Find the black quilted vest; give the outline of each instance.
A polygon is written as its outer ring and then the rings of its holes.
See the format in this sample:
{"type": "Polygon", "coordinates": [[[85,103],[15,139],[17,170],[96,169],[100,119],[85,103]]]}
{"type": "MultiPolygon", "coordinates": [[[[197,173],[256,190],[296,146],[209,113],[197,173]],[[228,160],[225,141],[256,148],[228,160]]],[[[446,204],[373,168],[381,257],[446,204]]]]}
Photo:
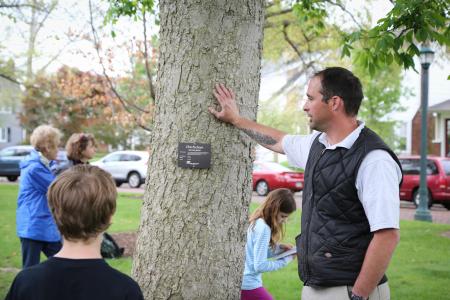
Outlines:
{"type": "MultiPolygon", "coordinates": [[[[365,156],[372,150],[381,149],[388,152],[401,168],[400,164],[396,156],[381,139],[381,138],[368,128],[363,128],[358,138],[350,149],[339,147],[334,150],[325,150],[325,146],[318,141],[318,136],[314,141],[312,145],[305,170],[305,183],[303,193],[301,233],[296,239],[298,254],[298,266],[299,276],[305,285],[320,287],[347,285],[353,285],[360,271],[366,251],[373,235],[370,231],[369,223],[357,194],[355,183],[359,167],[365,156]]],[[[380,283],[387,280],[385,275],[380,283]]]]}

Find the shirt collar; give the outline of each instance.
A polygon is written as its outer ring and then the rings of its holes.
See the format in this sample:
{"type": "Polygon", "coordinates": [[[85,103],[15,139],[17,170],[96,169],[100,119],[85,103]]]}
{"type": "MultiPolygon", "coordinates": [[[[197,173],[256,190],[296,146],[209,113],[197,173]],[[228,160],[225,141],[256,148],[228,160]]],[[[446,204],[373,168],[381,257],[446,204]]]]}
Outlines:
{"type": "Polygon", "coordinates": [[[326,149],[333,150],[337,148],[338,147],[343,147],[349,149],[351,148],[359,136],[361,131],[365,126],[365,123],[361,121],[357,121],[358,123],[358,127],[351,132],[347,137],[337,144],[331,145],[328,142],[326,133],[324,133],[320,134],[319,139],[318,137],[319,142],[323,144],[326,148],[326,149]]]}

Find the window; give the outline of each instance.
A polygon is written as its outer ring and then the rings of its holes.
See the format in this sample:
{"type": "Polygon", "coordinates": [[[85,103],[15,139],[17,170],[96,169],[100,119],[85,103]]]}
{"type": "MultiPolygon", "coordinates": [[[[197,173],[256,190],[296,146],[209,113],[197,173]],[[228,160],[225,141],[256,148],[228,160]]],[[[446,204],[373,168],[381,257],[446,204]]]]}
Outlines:
{"type": "Polygon", "coordinates": [[[106,158],[104,160],[105,163],[109,162],[113,162],[120,161],[120,159],[121,155],[119,154],[115,154],[110,156],[109,156],[106,158]]]}
{"type": "Polygon", "coordinates": [[[444,169],[444,171],[446,175],[450,175],[450,160],[442,160],[441,163],[444,169]]]}
{"type": "Polygon", "coordinates": [[[11,114],[13,112],[12,107],[0,106],[0,113],[11,114]]]}
{"type": "MultiPolygon", "coordinates": [[[[402,166],[404,176],[405,175],[419,175],[420,173],[420,160],[418,159],[401,159],[400,162],[402,166]]],[[[428,160],[427,163],[427,169],[426,171],[427,175],[434,175],[438,174],[438,170],[436,165],[432,160],[428,160]]]]}
{"type": "Polygon", "coordinates": [[[124,154],[122,155],[120,160],[123,161],[140,161],[141,159],[141,157],[137,155],[131,154],[124,154]]]}
{"type": "Polygon", "coordinates": [[[8,142],[8,129],[10,128],[0,128],[0,142],[8,142]]]}
{"type": "Polygon", "coordinates": [[[7,148],[0,151],[0,157],[13,157],[15,154],[15,150],[12,148],[7,148]]]}
{"type": "Polygon", "coordinates": [[[132,161],[140,161],[141,159],[141,157],[137,155],[129,155],[129,160],[132,161]]]}
{"type": "Polygon", "coordinates": [[[261,166],[258,164],[253,164],[253,171],[257,171],[261,170],[261,166]]]}
{"type": "Polygon", "coordinates": [[[269,162],[267,162],[263,164],[263,168],[266,170],[272,171],[283,172],[292,172],[292,170],[277,163],[269,162]]]}
{"type": "Polygon", "coordinates": [[[26,156],[30,154],[31,152],[30,150],[26,149],[16,149],[15,152],[15,156],[26,156]]]}

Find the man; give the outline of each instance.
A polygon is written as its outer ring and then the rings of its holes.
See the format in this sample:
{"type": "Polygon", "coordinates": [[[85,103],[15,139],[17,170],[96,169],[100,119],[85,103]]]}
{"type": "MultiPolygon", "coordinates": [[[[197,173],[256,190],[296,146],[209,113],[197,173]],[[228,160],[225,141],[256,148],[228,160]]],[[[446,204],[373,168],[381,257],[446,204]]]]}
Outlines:
{"type": "Polygon", "coordinates": [[[357,120],[357,115],[363,96],[361,84],[358,78],[345,68],[333,67],[316,73],[309,82],[306,102],[303,108],[309,118],[309,126],[314,131],[311,135],[301,136],[289,135],[240,116],[233,92],[222,85],[217,85],[213,93],[221,106],[221,110],[208,109],[214,116],[237,127],[263,146],[276,152],[286,154],[291,165],[305,169],[305,186],[303,191],[302,220],[301,234],[296,239],[298,251],[298,272],[304,284],[302,300],[332,299],[390,299],[387,277],[384,275],[399,239],[399,187],[402,177],[400,164],[396,156],[374,132],[365,127],[364,123],[357,120]]]}
{"type": "Polygon", "coordinates": [[[88,165],[77,165],[63,172],[51,185],[48,192],[48,202],[57,226],[63,238],[63,245],[60,251],[43,263],[24,269],[16,276],[7,295],[6,300],[97,300],[143,300],[143,296],[137,283],[128,276],[110,267],[101,257],[100,248],[102,240],[102,233],[111,225],[111,219],[116,209],[116,201],[117,193],[115,184],[110,174],[96,167],[88,165]]]}

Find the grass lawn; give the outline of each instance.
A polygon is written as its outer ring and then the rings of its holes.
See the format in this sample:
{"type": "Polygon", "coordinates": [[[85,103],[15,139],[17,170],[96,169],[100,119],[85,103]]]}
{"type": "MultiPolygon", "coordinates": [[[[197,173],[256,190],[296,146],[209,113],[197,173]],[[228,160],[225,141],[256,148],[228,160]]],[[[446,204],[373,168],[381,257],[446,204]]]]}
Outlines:
{"type": "MultiPolygon", "coordinates": [[[[442,225],[411,221],[401,221],[401,241],[387,273],[390,280],[391,292],[391,298],[395,300],[426,299],[450,299],[450,239],[441,236],[441,232],[450,231],[450,225],[442,225]]],[[[0,184],[0,242],[0,299],[4,298],[16,272],[20,267],[20,246],[19,241],[15,234],[15,212],[17,192],[17,185],[0,184]]],[[[263,278],[264,284],[277,300],[300,299],[302,283],[298,280],[296,262],[278,271],[264,274],[263,278]]],[[[120,194],[117,211],[109,232],[125,232],[137,229],[139,222],[139,213],[141,202],[135,194],[120,194]]],[[[292,243],[299,231],[300,213],[296,212],[288,221],[285,242],[292,243]]],[[[129,274],[131,269],[131,258],[107,260],[114,267],[129,274]]],[[[253,203],[252,210],[256,207],[253,203]]]]}

